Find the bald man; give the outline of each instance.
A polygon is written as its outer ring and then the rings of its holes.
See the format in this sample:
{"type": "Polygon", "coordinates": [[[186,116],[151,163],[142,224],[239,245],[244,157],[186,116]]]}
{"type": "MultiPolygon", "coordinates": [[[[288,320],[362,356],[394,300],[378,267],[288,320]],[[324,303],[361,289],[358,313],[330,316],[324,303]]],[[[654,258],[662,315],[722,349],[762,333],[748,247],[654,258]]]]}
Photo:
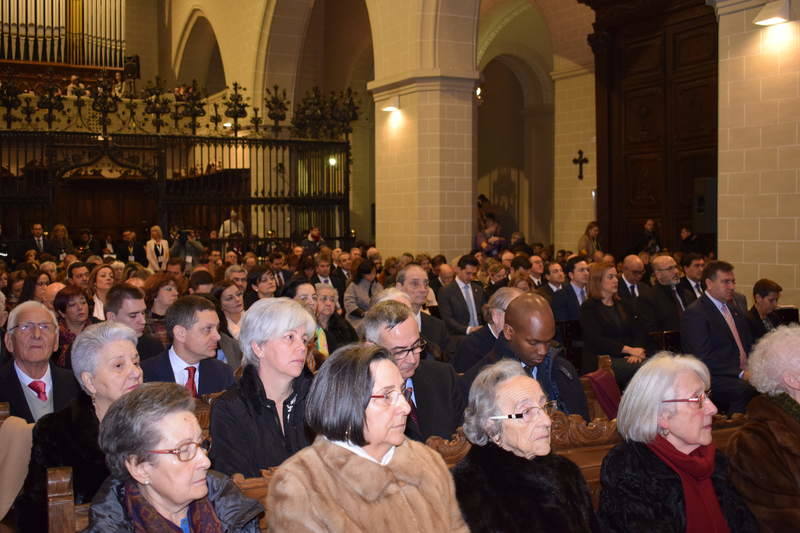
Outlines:
{"type": "Polygon", "coordinates": [[[528,374],[539,382],[549,399],[557,401],[559,410],[569,414],[579,414],[589,421],[587,402],[577,373],[572,364],[559,354],[563,349],[552,342],[555,335],[555,320],[549,304],[543,296],[535,293],[525,293],[511,300],[506,310],[504,327],[492,350],[463,376],[463,383],[468,389],[482,368],[505,358],[513,359],[519,362],[528,374]]]}
{"type": "Polygon", "coordinates": [[[647,299],[649,306],[649,317],[648,331],[658,331],[679,330],[681,317],[689,303],[683,292],[678,286],[680,279],[677,263],[671,256],[664,255],[653,258],[652,263],[656,281],[647,299]]]}
{"type": "Polygon", "coordinates": [[[44,304],[49,310],[54,311],[53,303],[55,297],[59,291],[66,287],[66,285],[62,283],[58,282],[53,282],[47,286],[43,299],[44,304]]]}
{"type": "Polygon", "coordinates": [[[455,274],[453,267],[446,263],[442,263],[439,268],[439,272],[437,276],[433,277],[430,282],[430,287],[433,290],[438,302],[439,290],[453,281],[455,274]]]}

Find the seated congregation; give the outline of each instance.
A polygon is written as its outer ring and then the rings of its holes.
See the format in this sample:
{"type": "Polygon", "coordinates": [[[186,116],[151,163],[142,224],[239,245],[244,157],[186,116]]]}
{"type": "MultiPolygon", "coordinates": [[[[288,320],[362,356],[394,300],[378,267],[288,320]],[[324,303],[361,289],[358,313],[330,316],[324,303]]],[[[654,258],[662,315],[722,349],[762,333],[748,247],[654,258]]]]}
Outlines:
{"type": "Polygon", "coordinates": [[[602,252],[590,227],[576,254],[496,239],[492,227],[478,234],[475,250],[453,260],[410,253],[384,260],[376,247],[329,248],[315,227],[300,245],[260,257],[255,253],[212,249],[197,241],[196,261],[164,257],[171,245],[156,227],[148,247],[127,236],[125,262],[72,248],[53,258],[33,231],[33,254],[22,254],[15,271],[0,271],[0,328],[4,329],[0,368],[0,450],[0,526],[24,533],[82,525],[89,531],[279,532],[326,531],[592,531],[789,531],[800,522],[800,357],[800,328],[778,304],[781,286],[766,278],[755,283],[751,309],[736,290],[734,265],[694,253],[636,250],[620,261],[602,252]],[[68,520],[56,519],[53,478],[64,466],[70,469],[68,520]],[[719,414],[732,415],[728,429],[718,430],[719,414]]]}

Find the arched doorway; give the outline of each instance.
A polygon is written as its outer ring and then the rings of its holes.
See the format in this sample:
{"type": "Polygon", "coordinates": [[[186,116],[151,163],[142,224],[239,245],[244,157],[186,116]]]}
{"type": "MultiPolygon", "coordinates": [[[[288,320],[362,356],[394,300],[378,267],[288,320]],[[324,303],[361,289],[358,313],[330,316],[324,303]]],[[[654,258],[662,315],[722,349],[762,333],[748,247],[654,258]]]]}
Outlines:
{"type": "Polygon", "coordinates": [[[218,43],[212,27],[207,18],[203,16],[197,16],[183,48],[180,66],[177,72],[177,83],[182,84],[191,84],[193,80],[197,80],[198,86],[204,89],[207,94],[214,94],[224,89],[226,85],[225,72],[218,43]]]}

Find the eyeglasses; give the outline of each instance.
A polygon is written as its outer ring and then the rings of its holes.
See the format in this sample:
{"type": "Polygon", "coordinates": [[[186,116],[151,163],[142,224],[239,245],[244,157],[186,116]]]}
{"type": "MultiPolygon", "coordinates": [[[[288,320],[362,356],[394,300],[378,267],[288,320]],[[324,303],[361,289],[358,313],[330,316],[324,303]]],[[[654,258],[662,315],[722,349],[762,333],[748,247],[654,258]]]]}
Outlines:
{"type": "Polygon", "coordinates": [[[525,409],[521,412],[512,414],[491,416],[488,418],[491,420],[522,419],[526,422],[530,422],[535,418],[543,413],[551,416],[557,409],[557,401],[548,401],[542,406],[532,406],[525,409]]]}
{"type": "Polygon", "coordinates": [[[684,399],[680,399],[662,400],[662,403],[684,403],[682,402],[695,403],[698,409],[702,409],[704,405],[706,399],[711,400],[711,391],[704,391],[704,392],[696,396],[684,399]]]}
{"type": "Polygon", "coordinates": [[[38,329],[40,333],[49,333],[55,330],[55,327],[52,323],[48,322],[35,323],[31,322],[27,322],[25,323],[16,325],[15,327],[9,329],[9,332],[17,330],[24,334],[33,334],[34,327],[38,329]]]}
{"type": "Polygon", "coordinates": [[[399,348],[392,352],[393,358],[397,361],[401,361],[408,357],[411,353],[416,352],[421,352],[426,348],[427,343],[424,339],[420,337],[414,344],[407,348],[399,348]]]}
{"type": "Polygon", "coordinates": [[[205,448],[202,442],[188,442],[174,449],[168,450],[147,450],[148,453],[161,454],[169,454],[174,455],[182,462],[188,462],[192,460],[196,457],[197,452],[201,447],[205,452],[205,448]]]}
{"type": "Polygon", "coordinates": [[[408,400],[409,392],[407,388],[403,387],[399,390],[395,389],[390,391],[383,394],[376,394],[370,395],[370,399],[384,399],[388,404],[392,406],[398,406],[401,398],[408,400]]]}

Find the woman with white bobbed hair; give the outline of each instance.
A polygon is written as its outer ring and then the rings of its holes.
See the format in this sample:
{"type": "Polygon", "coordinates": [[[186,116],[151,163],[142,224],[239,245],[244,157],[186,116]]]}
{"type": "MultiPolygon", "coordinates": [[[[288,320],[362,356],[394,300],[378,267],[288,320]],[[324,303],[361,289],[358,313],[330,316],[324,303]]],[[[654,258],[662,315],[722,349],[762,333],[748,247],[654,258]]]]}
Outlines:
{"type": "Polygon", "coordinates": [[[754,532],[759,530],[755,519],[730,481],[728,460],[712,443],[712,418],[718,411],[710,398],[710,375],[706,365],[693,356],[661,352],[644,363],[627,385],[618,412],[617,429],[624,440],[605,456],[601,471],[600,516],[610,531],[695,532],[754,532]]]}
{"type": "Polygon", "coordinates": [[[796,529],[800,523],[800,348],[800,326],[780,326],[763,336],[753,350],[748,361],[751,384],[762,394],[753,398],[747,407],[747,421],[731,438],[728,448],[731,464],[731,478],[759,521],[763,532],[781,532],[796,529]]]}
{"type": "Polygon", "coordinates": [[[103,453],[98,446],[99,426],[112,403],[125,394],[142,385],[143,376],[137,351],[137,335],[130,327],[117,322],[102,322],[85,328],[76,338],[72,346],[72,370],[82,391],[66,408],[40,418],[33,430],[33,445],[27,480],[17,503],[17,515],[21,531],[45,531],[47,527],[46,503],[47,499],[47,468],[69,466],[72,470],[75,501],[80,504],[89,503],[109,474],[103,453]]]}
{"type": "Polygon", "coordinates": [[[259,477],[261,469],[277,466],[290,456],[313,441],[307,430],[304,417],[306,397],[314,377],[306,366],[309,343],[313,341],[316,321],[302,304],[288,298],[269,298],[256,301],[242,319],[239,340],[243,355],[242,363],[243,371],[239,381],[214,402],[211,413],[210,432],[212,443],[209,455],[214,469],[229,475],[240,473],[247,477],[259,477]]]}

